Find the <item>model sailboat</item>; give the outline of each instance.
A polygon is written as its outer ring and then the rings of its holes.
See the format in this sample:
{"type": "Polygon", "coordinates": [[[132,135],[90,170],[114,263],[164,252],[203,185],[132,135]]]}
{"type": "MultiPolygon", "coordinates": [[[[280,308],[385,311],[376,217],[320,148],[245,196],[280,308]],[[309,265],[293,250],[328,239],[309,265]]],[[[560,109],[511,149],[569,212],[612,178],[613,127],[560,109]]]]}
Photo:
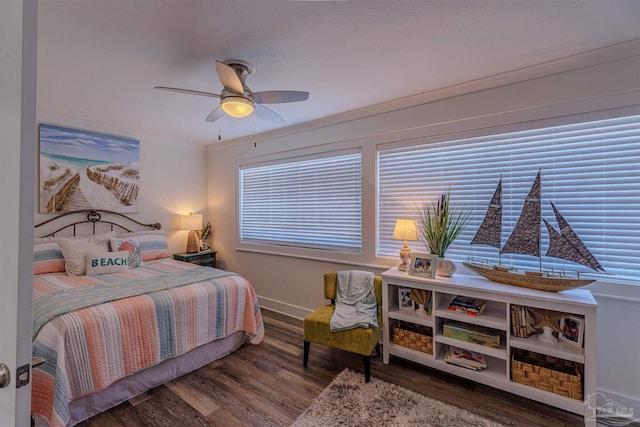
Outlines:
{"type": "Polygon", "coordinates": [[[484,277],[496,282],[547,291],[561,291],[584,286],[596,280],[580,278],[578,273],[570,276],[564,271],[541,271],[541,224],[543,220],[549,234],[549,245],[546,255],[584,265],[598,272],[605,271],[553,204],[551,203],[558,226],[559,231],[541,217],[541,173],[539,172],[526,198],[520,217],[506,243],[501,248],[502,218],[502,179],[498,184],[483,221],[471,243],[487,245],[498,248],[500,254],[507,253],[530,255],[540,258],[540,271],[528,271],[520,272],[516,269],[503,267],[499,265],[492,266],[475,260],[463,263],[468,268],[484,277]]]}

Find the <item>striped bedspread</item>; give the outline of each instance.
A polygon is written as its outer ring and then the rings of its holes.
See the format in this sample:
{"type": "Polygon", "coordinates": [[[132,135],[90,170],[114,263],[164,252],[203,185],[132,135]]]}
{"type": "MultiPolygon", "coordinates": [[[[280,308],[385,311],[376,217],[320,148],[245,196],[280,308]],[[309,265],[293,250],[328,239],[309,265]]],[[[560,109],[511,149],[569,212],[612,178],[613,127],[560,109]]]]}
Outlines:
{"type": "Polygon", "coordinates": [[[62,273],[35,276],[34,281],[34,328],[33,355],[44,357],[46,362],[32,371],[32,413],[38,425],[65,426],[69,418],[68,401],[102,390],[117,380],[169,358],[181,355],[203,344],[239,331],[245,331],[252,345],[260,343],[264,336],[263,323],[256,295],[250,283],[240,276],[168,259],[146,262],[143,266],[121,273],[96,276],[68,276],[62,273]],[[67,293],[70,301],[75,295],[86,301],[87,307],[75,307],[63,298],[67,293]],[[115,300],[103,303],[105,290],[113,287],[115,300]],[[175,287],[169,286],[170,276],[175,276],[175,287]],[[49,304],[58,298],[64,304],[49,304]],[[94,297],[93,288],[100,295],[94,297]],[[128,296],[132,293],[141,293],[135,296],[128,296]]]}

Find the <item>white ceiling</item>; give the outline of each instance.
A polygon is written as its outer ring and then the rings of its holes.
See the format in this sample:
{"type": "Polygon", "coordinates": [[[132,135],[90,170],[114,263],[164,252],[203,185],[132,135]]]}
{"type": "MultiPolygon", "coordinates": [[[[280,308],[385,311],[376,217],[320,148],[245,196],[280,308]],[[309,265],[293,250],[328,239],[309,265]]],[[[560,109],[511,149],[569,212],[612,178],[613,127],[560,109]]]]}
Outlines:
{"type": "Polygon", "coordinates": [[[255,0],[244,1],[140,0],[39,0],[38,37],[38,112],[177,141],[205,144],[216,142],[219,131],[225,140],[317,119],[552,60],[640,37],[640,0],[434,0],[404,1],[285,1],[255,0]],[[214,61],[233,58],[248,61],[257,69],[247,80],[252,90],[309,90],[309,101],[268,106],[285,118],[285,123],[277,126],[256,118],[234,119],[227,117],[213,124],[204,120],[217,105],[218,99],[152,90],[156,84],[219,93],[222,89],[215,72],[214,61]]]}

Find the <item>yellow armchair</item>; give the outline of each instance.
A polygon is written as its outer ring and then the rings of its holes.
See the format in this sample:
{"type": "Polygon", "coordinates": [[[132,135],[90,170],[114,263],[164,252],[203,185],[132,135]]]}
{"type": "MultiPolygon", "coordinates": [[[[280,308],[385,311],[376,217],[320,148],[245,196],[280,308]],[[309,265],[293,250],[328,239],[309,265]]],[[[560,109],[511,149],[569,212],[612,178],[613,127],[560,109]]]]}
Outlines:
{"type": "Polygon", "coordinates": [[[310,344],[312,342],[363,355],[365,379],[368,383],[370,379],[370,356],[375,348],[377,357],[380,353],[379,341],[382,324],[381,310],[382,298],[382,277],[374,276],[374,288],[378,309],[378,329],[370,328],[358,328],[334,332],[330,331],[330,321],[334,311],[337,292],[337,272],[324,274],[324,298],[331,300],[331,304],[322,306],[304,318],[304,347],[303,366],[307,368],[310,344]]]}

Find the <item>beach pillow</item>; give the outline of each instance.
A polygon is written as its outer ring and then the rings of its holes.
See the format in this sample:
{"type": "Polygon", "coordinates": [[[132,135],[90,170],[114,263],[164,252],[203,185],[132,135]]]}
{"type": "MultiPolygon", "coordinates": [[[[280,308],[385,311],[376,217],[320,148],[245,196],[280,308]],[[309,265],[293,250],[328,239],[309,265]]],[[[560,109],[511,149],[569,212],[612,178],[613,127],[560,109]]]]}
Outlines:
{"type": "Polygon", "coordinates": [[[86,264],[86,275],[90,276],[102,274],[116,273],[125,271],[129,268],[128,263],[130,256],[130,251],[120,251],[118,252],[110,252],[88,253],[85,254],[86,264]]]}

